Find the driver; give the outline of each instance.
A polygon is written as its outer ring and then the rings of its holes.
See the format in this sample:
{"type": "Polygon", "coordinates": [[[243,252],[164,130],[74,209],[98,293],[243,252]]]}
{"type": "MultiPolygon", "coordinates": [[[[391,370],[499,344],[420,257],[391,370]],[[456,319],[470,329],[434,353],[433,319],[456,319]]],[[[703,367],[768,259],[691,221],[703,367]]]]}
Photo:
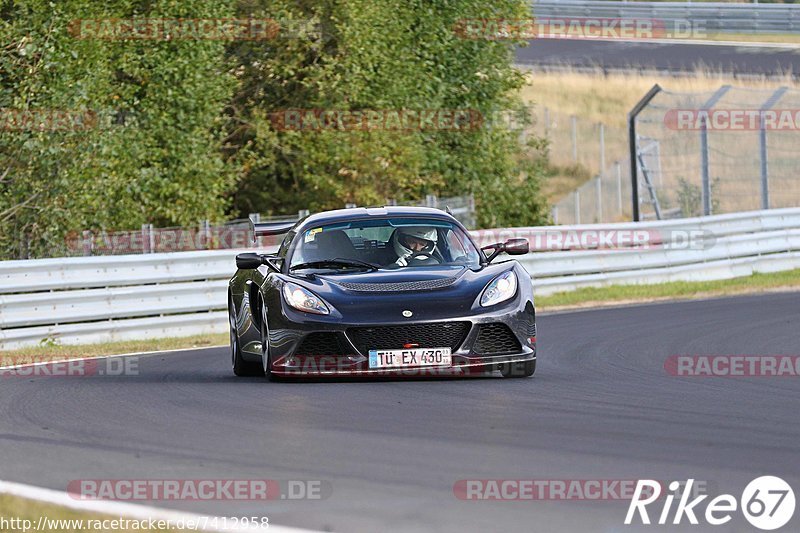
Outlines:
{"type": "Polygon", "coordinates": [[[399,227],[395,232],[393,245],[394,250],[398,257],[395,264],[403,266],[428,263],[432,260],[438,262],[431,255],[436,250],[437,232],[435,228],[420,226],[399,227]]]}

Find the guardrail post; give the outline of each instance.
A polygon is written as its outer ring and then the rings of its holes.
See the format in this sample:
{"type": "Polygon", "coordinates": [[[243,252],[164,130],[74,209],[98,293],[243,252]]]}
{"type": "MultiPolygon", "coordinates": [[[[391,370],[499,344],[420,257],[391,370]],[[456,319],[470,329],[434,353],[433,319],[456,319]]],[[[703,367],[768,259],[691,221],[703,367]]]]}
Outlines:
{"type": "Polygon", "coordinates": [[[558,225],[558,210],[559,210],[558,206],[554,206],[551,211],[551,216],[554,225],[558,225]]]}
{"type": "Polygon", "coordinates": [[[580,224],[580,190],[576,189],[574,192],[574,206],[575,210],[574,212],[575,224],[580,224]]]}
{"type": "Polygon", "coordinates": [[[302,209],[298,211],[298,218],[302,219],[303,218],[309,216],[310,212],[308,209],[302,209]]]}
{"type": "Polygon", "coordinates": [[[434,208],[438,206],[438,199],[436,195],[426,195],[425,204],[428,207],[432,207],[434,208]]]}
{"type": "Polygon", "coordinates": [[[391,198],[387,199],[387,205],[390,206],[396,206],[397,204],[397,200],[394,198],[391,198]]]}
{"type": "Polygon", "coordinates": [[[353,203],[345,203],[345,208],[348,209],[357,207],[357,204],[353,203]]]}

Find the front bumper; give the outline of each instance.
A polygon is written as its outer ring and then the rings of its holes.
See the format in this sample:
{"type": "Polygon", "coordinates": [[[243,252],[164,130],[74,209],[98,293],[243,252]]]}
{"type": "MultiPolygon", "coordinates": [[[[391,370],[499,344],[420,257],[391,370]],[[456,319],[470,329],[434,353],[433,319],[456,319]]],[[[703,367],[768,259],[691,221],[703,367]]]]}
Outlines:
{"type": "MultiPolygon", "coordinates": [[[[484,375],[507,363],[522,363],[536,359],[535,313],[531,301],[524,306],[473,315],[428,321],[380,322],[345,324],[326,320],[316,321],[305,315],[294,317],[295,313],[282,313],[269,324],[270,350],[273,374],[280,376],[323,376],[332,375],[355,376],[455,376],[484,375]],[[368,349],[398,349],[404,347],[395,345],[374,345],[386,341],[378,340],[367,344],[354,333],[360,329],[372,329],[379,339],[384,330],[396,333],[398,329],[417,326],[445,327],[459,323],[466,324],[467,333],[452,347],[452,366],[417,366],[397,368],[369,368],[368,349]],[[514,338],[513,348],[509,338],[505,338],[500,350],[486,342],[487,331],[503,331],[514,338]],[[305,341],[327,338],[327,345],[305,341]]],[[[439,348],[443,345],[426,345],[422,342],[419,348],[439,348]]],[[[408,343],[419,339],[409,338],[408,343]]]]}

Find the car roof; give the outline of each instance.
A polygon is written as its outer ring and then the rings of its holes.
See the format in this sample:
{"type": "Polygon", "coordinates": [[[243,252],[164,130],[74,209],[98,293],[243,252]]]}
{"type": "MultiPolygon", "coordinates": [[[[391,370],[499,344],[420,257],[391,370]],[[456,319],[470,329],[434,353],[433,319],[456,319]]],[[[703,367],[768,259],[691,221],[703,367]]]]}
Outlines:
{"type": "Polygon", "coordinates": [[[362,220],[371,218],[404,217],[415,217],[439,219],[461,226],[460,222],[451,215],[439,209],[427,207],[397,206],[383,206],[366,208],[362,207],[342,209],[316,213],[307,217],[299,222],[294,230],[301,231],[307,227],[353,220],[362,220]]]}

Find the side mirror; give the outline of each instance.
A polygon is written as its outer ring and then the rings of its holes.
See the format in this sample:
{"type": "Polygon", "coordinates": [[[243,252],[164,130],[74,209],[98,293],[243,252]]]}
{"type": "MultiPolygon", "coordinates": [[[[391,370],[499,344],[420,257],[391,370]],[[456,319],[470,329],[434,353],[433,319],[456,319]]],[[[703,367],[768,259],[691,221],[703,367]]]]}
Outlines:
{"type": "Polygon", "coordinates": [[[497,243],[483,247],[482,250],[493,250],[491,254],[487,257],[487,262],[491,262],[495,258],[504,251],[510,255],[523,255],[529,253],[529,243],[525,238],[508,239],[505,243],[497,243]]]}
{"type": "Polygon", "coordinates": [[[512,255],[523,255],[529,253],[529,244],[527,240],[522,238],[508,239],[503,245],[503,249],[507,254],[512,255]]]}
{"type": "Polygon", "coordinates": [[[236,265],[238,269],[246,270],[251,269],[256,269],[260,267],[263,263],[262,256],[256,253],[249,252],[247,253],[241,253],[236,256],[236,265]]]}

